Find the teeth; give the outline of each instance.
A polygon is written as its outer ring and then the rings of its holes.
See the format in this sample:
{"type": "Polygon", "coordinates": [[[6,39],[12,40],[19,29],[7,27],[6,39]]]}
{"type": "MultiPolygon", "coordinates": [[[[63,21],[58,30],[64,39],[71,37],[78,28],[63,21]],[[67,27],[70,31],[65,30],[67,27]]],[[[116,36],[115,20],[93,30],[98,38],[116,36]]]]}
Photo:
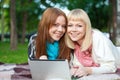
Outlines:
{"type": "Polygon", "coordinates": [[[75,37],[79,34],[71,34],[71,36],[75,37]]]}
{"type": "Polygon", "coordinates": [[[58,34],[56,35],[60,37],[62,35],[63,34],[58,34]]]}

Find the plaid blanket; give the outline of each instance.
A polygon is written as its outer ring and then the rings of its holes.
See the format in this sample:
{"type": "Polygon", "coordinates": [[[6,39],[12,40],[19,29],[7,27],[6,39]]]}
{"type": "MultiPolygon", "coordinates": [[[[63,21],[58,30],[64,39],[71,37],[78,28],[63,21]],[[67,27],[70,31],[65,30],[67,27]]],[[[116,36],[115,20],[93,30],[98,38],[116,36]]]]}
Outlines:
{"type": "Polygon", "coordinates": [[[5,64],[0,62],[0,80],[32,80],[31,74],[30,71],[28,63],[20,64],[5,64]]]}
{"type": "MultiPolygon", "coordinates": [[[[0,61],[0,80],[32,80],[32,79],[29,67],[28,63],[18,64],[9,64],[1,63],[0,61]]],[[[102,74],[97,74],[81,77],[83,78],[77,79],[80,80],[120,80],[120,69],[118,69],[116,73],[102,74]]]]}

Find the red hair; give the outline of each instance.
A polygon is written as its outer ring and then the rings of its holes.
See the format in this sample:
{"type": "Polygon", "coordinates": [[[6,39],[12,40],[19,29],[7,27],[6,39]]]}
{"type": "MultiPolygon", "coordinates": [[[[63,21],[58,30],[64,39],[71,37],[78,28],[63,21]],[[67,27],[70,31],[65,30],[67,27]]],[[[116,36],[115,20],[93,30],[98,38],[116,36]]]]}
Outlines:
{"type": "MultiPolygon", "coordinates": [[[[38,31],[36,41],[36,58],[38,58],[42,55],[47,55],[46,48],[46,41],[49,41],[49,43],[51,39],[49,35],[49,31],[50,27],[54,24],[58,16],[62,16],[60,15],[64,16],[64,17],[66,21],[66,28],[65,28],[67,31],[67,18],[64,12],[57,8],[47,8],[44,12],[41,20],[40,21],[38,28],[38,31]]],[[[64,36],[64,34],[59,41],[60,48],[59,52],[60,50],[58,57],[58,59],[70,59],[70,49],[65,45],[64,36]]]]}

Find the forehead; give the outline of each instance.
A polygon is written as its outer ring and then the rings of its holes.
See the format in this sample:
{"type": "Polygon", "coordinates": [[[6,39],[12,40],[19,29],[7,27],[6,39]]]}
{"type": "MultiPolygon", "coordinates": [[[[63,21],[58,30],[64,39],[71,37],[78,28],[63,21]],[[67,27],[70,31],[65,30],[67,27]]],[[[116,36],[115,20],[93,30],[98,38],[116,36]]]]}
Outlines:
{"type": "Polygon", "coordinates": [[[85,22],[83,20],[83,19],[78,18],[80,19],[76,18],[70,18],[68,21],[68,23],[72,23],[70,22],[75,23],[85,24],[85,22]]]}
{"type": "Polygon", "coordinates": [[[65,19],[66,20],[64,16],[61,15],[57,17],[56,21],[64,21],[65,23],[65,19]]]}

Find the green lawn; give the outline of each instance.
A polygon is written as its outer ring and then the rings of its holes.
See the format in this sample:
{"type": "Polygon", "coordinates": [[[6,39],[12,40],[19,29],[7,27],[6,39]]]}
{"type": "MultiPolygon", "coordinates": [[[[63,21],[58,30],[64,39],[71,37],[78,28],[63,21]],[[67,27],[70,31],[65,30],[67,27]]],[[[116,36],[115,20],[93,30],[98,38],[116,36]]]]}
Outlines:
{"type": "Polygon", "coordinates": [[[0,62],[9,63],[18,63],[16,64],[24,63],[28,61],[28,54],[27,50],[28,52],[28,46],[27,48],[28,43],[23,44],[25,45],[18,43],[18,47],[17,50],[14,51],[10,50],[10,43],[8,42],[0,42],[0,62]]]}

